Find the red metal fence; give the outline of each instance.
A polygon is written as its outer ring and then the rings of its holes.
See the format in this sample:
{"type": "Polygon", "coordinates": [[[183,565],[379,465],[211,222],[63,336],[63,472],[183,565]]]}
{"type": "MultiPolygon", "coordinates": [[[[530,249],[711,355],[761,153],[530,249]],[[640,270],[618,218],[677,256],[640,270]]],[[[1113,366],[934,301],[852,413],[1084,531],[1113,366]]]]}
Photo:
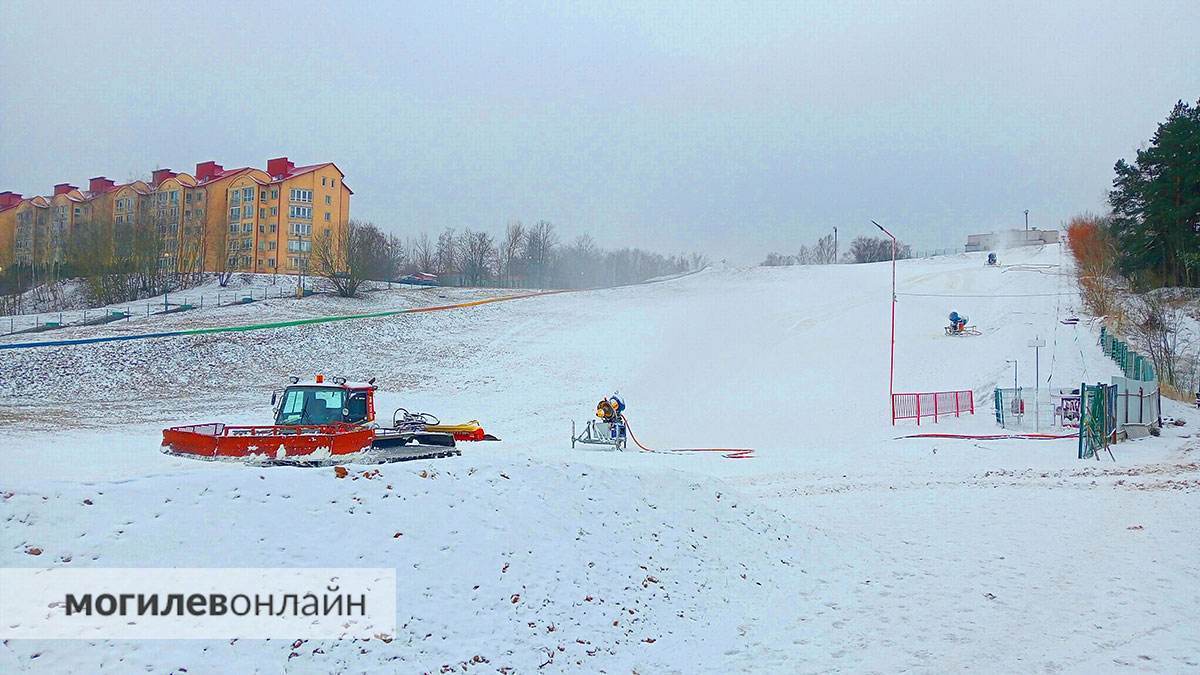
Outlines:
{"type": "Polygon", "coordinates": [[[936,423],[940,416],[974,414],[973,392],[969,390],[908,393],[896,393],[892,395],[892,423],[904,419],[916,419],[919,426],[923,417],[932,417],[936,423]]]}

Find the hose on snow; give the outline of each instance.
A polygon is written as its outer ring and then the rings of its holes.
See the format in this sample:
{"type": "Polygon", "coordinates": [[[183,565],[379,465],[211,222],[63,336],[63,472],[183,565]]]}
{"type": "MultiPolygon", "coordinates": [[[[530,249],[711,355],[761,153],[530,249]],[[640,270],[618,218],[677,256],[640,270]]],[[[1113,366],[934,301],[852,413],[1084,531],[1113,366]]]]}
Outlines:
{"type": "Polygon", "coordinates": [[[677,453],[700,452],[714,452],[723,453],[722,457],[730,459],[745,459],[754,457],[755,450],[751,448],[676,448],[659,450],[655,450],[645,446],[637,439],[632,430],[625,415],[621,414],[621,419],[625,426],[628,435],[633,441],[637,447],[646,452],[657,452],[664,453],[673,452],[677,453]]]}

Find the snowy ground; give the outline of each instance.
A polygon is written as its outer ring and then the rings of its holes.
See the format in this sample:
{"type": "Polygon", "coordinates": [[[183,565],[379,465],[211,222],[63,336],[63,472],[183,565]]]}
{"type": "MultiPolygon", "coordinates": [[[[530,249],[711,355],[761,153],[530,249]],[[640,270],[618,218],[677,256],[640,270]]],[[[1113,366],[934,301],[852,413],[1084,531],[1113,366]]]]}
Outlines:
{"type": "MultiPolygon", "coordinates": [[[[889,264],[765,269],[717,269],[661,284],[520,300],[460,310],[254,332],[0,353],[0,566],[394,566],[398,572],[398,636],[392,643],[243,641],[139,642],[8,642],[0,651],[0,669],[46,672],[147,671],[383,672],[492,671],[680,672],[1105,671],[1131,669],[1174,673],[1200,668],[1200,548],[1195,515],[1200,505],[1199,417],[1179,405],[1166,408],[1188,425],[1115,447],[1116,462],[1077,461],[1075,442],[893,440],[916,425],[890,426],[887,402],[889,264]],[[252,468],[196,462],[159,455],[160,428],[170,423],[266,421],[270,395],[290,374],[378,377],[384,412],[398,405],[435,412],[448,422],[477,418],[505,442],[465,447],[462,458],[384,466],[378,478],[337,478],[331,469],[252,468]],[[650,447],[752,446],[756,458],[570,450],[570,419],[586,420],[598,398],[620,389],[636,435],[650,447]]],[[[994,432],[990,390],[1013,377],[1005,359],[1021,359],[1022,384],[1032,385],[1030,337],[1043,336],[1042,383],[1056,388],[1107,380],[1116,368],[1099,350],[1059,247],[1005,251],[1002,268],[986,268],[980,255],[957,255],[899,264],[897,390],[972,389],[980,414],[927,426],[938,431],[994,432]],[[968,315],[983,336],[947,339],[941,329],[951,308],[968,315]],[[1085,319],[1076,327],[1057,322],[1070,314],[1085,319]]],[[[237,308],[245,314],[178,315],[190,327],[302,315],[311,300],[237,308]]],[[[373,295],[370,309],[425,304],[415,290],[373,295]]],[[[68,329],[90,335],[119,327],[68,329]]]]}

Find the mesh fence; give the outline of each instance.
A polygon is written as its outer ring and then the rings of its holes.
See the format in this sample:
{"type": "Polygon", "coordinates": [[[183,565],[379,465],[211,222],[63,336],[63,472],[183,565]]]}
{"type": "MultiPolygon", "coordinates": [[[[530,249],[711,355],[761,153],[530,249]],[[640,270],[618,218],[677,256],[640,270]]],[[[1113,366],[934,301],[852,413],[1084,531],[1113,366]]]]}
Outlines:
{"type": "Polygon", "coordinates": [[[997,424],[1006,429],[1028,432],[1046,431],[1078,428],[1080,416],[1080,397],[1075,389],[1019,388],[996,388],[994,395],[994,408],[997,424]]]}

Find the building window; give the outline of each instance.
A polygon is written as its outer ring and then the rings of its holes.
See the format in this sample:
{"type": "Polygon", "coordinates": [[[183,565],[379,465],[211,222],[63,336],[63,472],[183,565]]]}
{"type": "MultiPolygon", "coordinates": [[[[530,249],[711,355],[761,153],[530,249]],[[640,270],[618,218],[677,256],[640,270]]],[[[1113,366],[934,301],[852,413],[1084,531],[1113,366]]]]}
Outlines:
{"type": "Polygon", "coordinates": [[[229,219],[232,221],[236,221],[240,219],[241,210],[239,206],[234,206],[230,208],[229,215],[229,219]]]}
{"type": "Polygon", "coordinates": [[[272,189],[271,192],[271,199],[278,199],[279,195],[278,189],[272,189]]]}
{"type": "Polygon", "coordinates": [[[236,223],[231,223],[229,227],[230,233],[236,233],[238,230],[238,224],[236,223]]]}
{"type": "Polygon", "coordinates": [[[276,248],[276,243],[275,241],[271,241],[269,242],[268,243],[268,250],[274,251],[276,248]]]}
{"type": "Polygon", "coordinates": [[[250,187],[247,187],[242,190],[242,194],[243,200],[248,201],[253,200],[254,188],[250,187]]]}
{"type": "Polygon", "coordinates": [[[240,205],[241,201],[241,194],[237,189],[230,191],[230,205],[240,205]]]}
{"type": "Polygon", "coordinates": [[[242,223],[242,232],[249,233],[253,231],[253,223],[247,222],[242,223]]]}
{"type": "Polygon", "coordinates": [[[277,207],[270,207],[270,216],[277,216],[278,211],[277,207]]]}
{"type": "Polygon", "coordinates": [[[248,204],[242,207],[242,218],[251,218],[253,214],[253,207],[248,204]]]}
{"type": "Polygon", "coordinates": [[[275,233],[277,228],[276,229],[276,224],[273,222],[269,224],[269,232],[271,233],[275,233]]]}
{"type": "Polygon", "coordinates": [[[265,190],[261,190],[260,193],[260,202],[265,203],[267,200],[267,191],[265,190]]]}
{"type": "Polygon", "coordinates": [[[204,196],[204,192],[200,192],[196,194],[196,199],[199,203],[199,201],[203,201],[204,196]]]}
{"type": "Polygon", "coordinates": [[[327,177],[322,177],[322,186],[326,186],[327,179],[325,178],[327,177]]]}
{"type": "Polygon", "coordinates": [[[276,263],[275,258],[269,258],[268,261],[268,266],[272,268],[276,268],[276,263]]]}
{"type": "Polygon", "coordinates": [[[331,220],[331,216],[330,212],[326,211],[324,214],[324,219],[327,223],[331,220]]]}
{"type": "Polygon", "coordinates": [[[193,198],[193,193],[189,192],[185,194],[185,202],[187,203],[191,203],[193,198]]]}
{"type": "Polygon", "coordinates": [[[330,195],[326,195],[324,199],[325,199],[325,204],[327,205],[331,205],[331,197],[330,195]]]}
{"type": "Polygon", "coordinates": [[[201,218],[203,216],[204,212],[205,211],[201,208],[197,208],[196,210],[195,208],[195,214],[197,218],[201,218]]]}

